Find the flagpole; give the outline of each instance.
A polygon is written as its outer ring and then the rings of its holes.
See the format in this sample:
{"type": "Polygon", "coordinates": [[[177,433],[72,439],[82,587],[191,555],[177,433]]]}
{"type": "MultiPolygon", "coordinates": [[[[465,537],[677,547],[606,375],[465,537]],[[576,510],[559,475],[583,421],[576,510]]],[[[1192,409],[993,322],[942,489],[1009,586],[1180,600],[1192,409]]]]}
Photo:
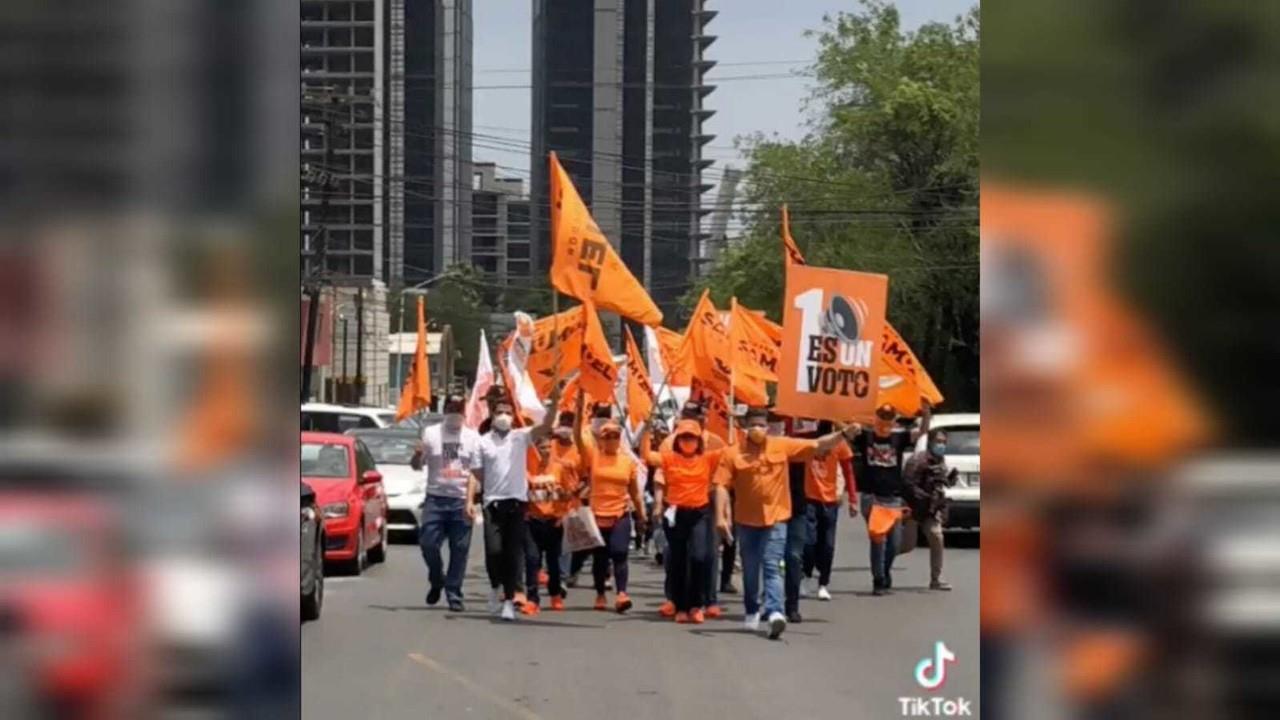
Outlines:
{"type": "MultiPolygon", "coordinates": [[[[730,387],[729,398],[729,445],[736,444],[735,418],[736,408],[736,365],[735,358],[736,350],[734,346],[732,332],[727,333],[729,340],[730,387]]],[[[735,295],[731,298],[730,319],[731,324],[737,303],[735,295]]]]}

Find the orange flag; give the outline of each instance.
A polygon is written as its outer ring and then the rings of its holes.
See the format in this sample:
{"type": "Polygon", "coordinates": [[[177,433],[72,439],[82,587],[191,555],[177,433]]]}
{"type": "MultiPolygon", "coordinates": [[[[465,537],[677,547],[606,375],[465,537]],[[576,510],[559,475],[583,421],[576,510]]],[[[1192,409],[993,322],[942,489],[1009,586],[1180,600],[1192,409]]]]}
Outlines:
{"type": "Polygon", "coordinates": [[[540,397],[548,397],[554,385],[556,373],[555,363],[557,354],[555,338],[557,334],[560,358],[559,377],[563,380],[579,368],[582,343],[586,328],[586,314],[583,306],[579,305],[569,310],[539,319],[534,323],[527,368],[529,374],[540,397]]]}
{"type": "Polygon", "coordinates": [[[741,305],[733,298],[731,302],[731,312],[729,332],[734,356],[734,365],[738,381],[747,378],[764,381],[778,382],[777,369],[780,358],[780,347],[758,323],[759,317],[741,305]]]}
{"type": "Polygon", "coordinates": [[[579,380],[580,387],[586,392],[589,398],[602,402],[612,402],[614,390],[618,376],[618,371],[612,359],[612,353],[605,336],[596,310],[589,303],[586,307],[586,328],[582,347],[579,380]]]}
{"type": "Polygon", "coordinates": [[[903,416],[913,416],[919,414],[922,397],[935,407],[943,403],[943,396],[911,349],[887,320],[883,327],[878,361],[880,369],[878,404],[889,403],[903,416]]]}
{"type": "Polygon", "coordinates": [[[729,418],[731,410],[728,405],[726,394],[712,389],[697,377],[693,377],[691,381],[689,401],[702,403],[706,413],[706,429],[730,444],[729,418]]]}
{"type": "Polygon", "coordinates": [[[627,391],[628,417],[633,425],[637,425],[645,421],[652,414],[654,391],[641,355],[630,329],[626,327],[627,363],[628,372],[627,391]]]}
{"type": "Polygon", "coordinates": [[[415,354],[409,376],[403,386],[395,418],[398,421],[412,414],[430,408],[431,390],[426,347],[427,337],[425,322],[425,299],[419,295],[417,305],[417,336],[415,354]]]}
{"type": "Polygon", "coordinates": [[[666,373],[666,382],[669,387],[686,387],[690,384],[691,374],[688,362],[682,351],[684,340],[684,335],[673,330],[660,326],[656,330],[660,354],[666,373]]]}
{"type": "Polygon", "coordinates": [[[806,263],[803,255],[796,244],[791,234],[789,224],[789,213],[787,205],[783,204],[781,210],[781,234],[784,251],[784,266],[792,264],[804,265],[806,263]]]}
{"type": "Polygon", "coordinates": [[[562,293],[592,304],[601,309],[615,312],[642,324],[654,326],[661,324],[663,315],[640,283],[626,266],[595,223],[568,175],[553,152],[550,156],[551,232],[553,252],[550,275],[552,285],[562,293]]]}
{"type": "Polygon", "coordinates": [[[766,404],[769,400],[762,381],[757,381],[751,377],[733,378],[731,345],[728,331],[719,312],[711,301],[708,290],[704,292],[690,319],[685,335],[685,343],[682,350],[693,374],[713,393],[729,393],[732,378],[735,382],[734,401],[757,405],[766,404]]]}

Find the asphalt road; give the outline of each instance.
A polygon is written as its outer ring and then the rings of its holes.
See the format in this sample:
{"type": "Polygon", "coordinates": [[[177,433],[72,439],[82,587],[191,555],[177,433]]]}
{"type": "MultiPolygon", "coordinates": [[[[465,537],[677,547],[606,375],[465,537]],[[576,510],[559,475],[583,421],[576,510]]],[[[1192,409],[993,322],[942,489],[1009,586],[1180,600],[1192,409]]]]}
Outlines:
{"type": "Polygon", "coordinates": [[[582,587],[570,591],[566,611],[504,624],[486,615],[481,533],[475,530],[466,585],[467,613],[451,613],[443,601],[435,608],[425,607],[426,571],[416,544],[393,544],[387,561],[357,578],[329,578],[322,619],[302,626],[303,717],[313,720],[439,720],[467,718],[583,720],[715,718],[784,720],[904,717],[899,697],[965,697],[978,718],[978,657],[979,552],[973,535],[948,542],[945,573],[956,589],[951,593],[929,592],[927,547],[898,558],[895,568],[895,593],[885,597],[871,597],[865,525],[844,515],[840,523],[831,601],[802,600],[803,624],[790,626],[779,642],[743,631],[741,595],[728,596],[726,617],[700,626],[677,625],[658,616],[663,576],[649,558],[632,558],[631,591],[637,605],[628,615],[592,611],[593,591],[582,587]],[[941,689],[929,693],[914,681],[915,664],[931,653],[940,640],[957,656],[941,689]]]}

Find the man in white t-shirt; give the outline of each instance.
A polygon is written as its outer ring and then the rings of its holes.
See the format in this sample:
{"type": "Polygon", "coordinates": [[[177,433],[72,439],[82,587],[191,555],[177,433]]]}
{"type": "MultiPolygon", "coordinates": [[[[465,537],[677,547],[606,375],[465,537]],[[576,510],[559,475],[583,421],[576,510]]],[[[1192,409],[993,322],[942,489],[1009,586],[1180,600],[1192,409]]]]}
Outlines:
{"type": "Polygon", "coordinates": [[[478,461],[480,435],[463,425],[466,399],[453,395],[445,400],[443,422],[423,429],[420,455],[426,466],[427,484],[419,542],[429,575],[429,588],[425,603],[432,606],[438,603],[442,589],[446,596],[450,609],[456,612],[464,611],[462,587],[471,542],[472,520],[465,507],[467,489],[472,469],[478,461]],[[449,561],[447,575],[443,569],[441,546],[447,537],[449,545],[449,561]]]}
{"type": "Polygon", "coordinates": [[[489,608],[491,613],[499,613],[505,621],[515,620],[515,603],[524,599],[523,577],[526,531],[525,521],[528,497],[527,459],[530,448],[550,432],[559,402],[558,388],[550,398],[550,411],[546,412],[541,423],[531,427],[514,429],[514,407],[509,401],[501,400],[494,404],[490,431],[481,436],[474,472],[466,493],[466,512],[474,519],[474,500],[478,489],[483,493],[486,566],[490,582],[489,608]],[[503,591],[503,601],[499,603],[498,587],[503,591]]]}

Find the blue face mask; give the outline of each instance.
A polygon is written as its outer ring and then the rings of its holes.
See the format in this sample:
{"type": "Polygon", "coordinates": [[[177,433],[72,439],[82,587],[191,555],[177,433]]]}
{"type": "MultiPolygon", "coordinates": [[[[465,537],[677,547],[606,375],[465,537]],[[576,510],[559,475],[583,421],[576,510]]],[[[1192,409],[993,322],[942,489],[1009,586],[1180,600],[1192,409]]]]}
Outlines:
{"type": "Polygon", "coordinates": [[[930,452],[937,457],[944,457],[946,452],[946,445],[943,443],[935,443],[930,446],[930,452]]]}

